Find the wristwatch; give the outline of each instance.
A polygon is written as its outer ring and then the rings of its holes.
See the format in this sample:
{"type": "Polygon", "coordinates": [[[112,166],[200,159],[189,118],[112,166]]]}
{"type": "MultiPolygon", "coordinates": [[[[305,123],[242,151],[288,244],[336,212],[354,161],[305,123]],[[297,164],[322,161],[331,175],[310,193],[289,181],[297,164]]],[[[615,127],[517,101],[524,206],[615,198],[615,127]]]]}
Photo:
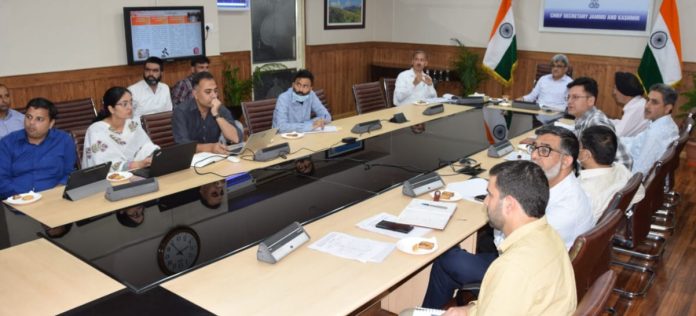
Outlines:
{"type": "Polygon", "coordinates": [[[217,119],[222,117],[219,113],[215,115],[212,116],[214,117],[212,118],[217,119]]]}

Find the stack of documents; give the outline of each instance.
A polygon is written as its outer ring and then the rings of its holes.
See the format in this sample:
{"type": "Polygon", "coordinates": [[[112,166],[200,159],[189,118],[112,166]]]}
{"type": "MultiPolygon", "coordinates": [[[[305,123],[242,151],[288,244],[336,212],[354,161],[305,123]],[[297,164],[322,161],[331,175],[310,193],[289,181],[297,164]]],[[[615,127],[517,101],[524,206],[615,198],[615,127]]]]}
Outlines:
{"type": "Polygon", "coordinates": [[[395,244],[376,241],[368,239],[355,237],[347,234],[336,232],[332,232],[310,245],[309,248],[343,258],[357,260],[361,262],[368,262],[381,263],[395,248],[395,244]]]}
{"type": "Polygon", "coordinates": [[[400,223],[443,230],[456,209],[457,205],[456,203],[438,202],[420,199],[413,199],[400,214],[397,221],[400,223]]]}

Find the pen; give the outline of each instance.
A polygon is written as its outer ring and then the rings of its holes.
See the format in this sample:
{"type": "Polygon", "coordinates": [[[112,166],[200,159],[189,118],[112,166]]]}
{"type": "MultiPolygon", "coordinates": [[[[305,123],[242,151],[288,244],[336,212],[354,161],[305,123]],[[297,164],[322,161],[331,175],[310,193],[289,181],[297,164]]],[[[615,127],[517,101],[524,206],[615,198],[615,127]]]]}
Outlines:
{"type": "Polygon", "coordinates": [[[421,205],[432,207],[443,209],[447,209],[447,207],[445,206],[437,205],[426,203],[421,203],[421,205]]]}

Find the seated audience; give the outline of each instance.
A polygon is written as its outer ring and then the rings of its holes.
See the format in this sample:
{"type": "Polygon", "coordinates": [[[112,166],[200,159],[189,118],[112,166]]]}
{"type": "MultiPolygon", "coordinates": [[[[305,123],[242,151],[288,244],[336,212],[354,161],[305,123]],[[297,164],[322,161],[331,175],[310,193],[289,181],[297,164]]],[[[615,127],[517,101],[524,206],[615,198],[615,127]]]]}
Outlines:
{"type": "Polygon", "coordinates": [[[12,132],[0,140],[0,199],[4,199],[10,196],[31,191],[39,192],[52,188],[59,184],[66,184],[68,176],[73,170],[76,162],[76,150],[73,140],[68,133],[53,128],[58,113],[54,104],[49,100],[42,98],[36,98],[29,101],[24,121],[24,129],[12,132]]]}
{"type": "Polygon", "coordinates": [[[574,272],[564,243],[544,216],[550,194],[544,172],[538,165],[525,161],[508,161],[495,166],[490,170],[490,178],[487,189],[488,194],[484,202],[491,226],[503,232],[505,239],[500,246],[500,257],[490,267],[483,278],[478,301],[471,302],[468,306],[449,308],[445,315],[569,315],[575,310],[577,302],[574,272]]]}
{"type": "Polygon", "coordinates": [[[679,130],[671,115],[672,110],[677,100],[678,94],[673,88],[665,84],[656,84],[651,87],[648,96],[648,100],[645,107],[645,118],[650,121],[648,128],[637,135],[632,137],[623,137],[619,140],[628,148],[630,155],[634,158],[633,172],[641,172],[645,177],[653,165],[665,152],[671,143],[678,139],[679,135],[679,130]]]}
{"type": "Polygon", "coordinates": [[[623,106],[623,116],[619,119],[612,119],[610,120],[615,127],[617,137],[635,136],[640,132],[647,128],[649,121],[644,116],[645,106],[646,100],[643,98],[644,92],[642,85],[637,77],[631,73],[625,72],[615,72],[615,86],[612,94],[617,103],[623,106]]]}
{"type": "MultiPolygon", "coordinates": [[[[565,128],[548,125],[535,131],[538,136],[534,143],[529,146],[533,162],[540,166],[546,176],[550,190],[550,196],[545,211],[548,223],[560,236],[565,245],[569,250],[577,236],[592,228],[593,224],[590,201],[586,195],[574,173],[580,144],[574,134],[565,128]]],[[[481,282],[487,269],[498,256],[498,252],[481,252],[473,255],[455,246],[436,259],[432,267],[430,278],[423,306],[430,308],[440,308],[450,300],[454,290],[465,284],[481,282]]],[[[495,242],[499,249],[504,241],[503,231],[494,230],[495,242]]]]}
{"type": "MultiPolygon", "coordinates": [[[[633,174],[623,164],[613,163],[618,141],[616,136],[612,130],[605,126],[598,125],[586,128],[583,132],[580,138],[580,151],[578,160],[583,168],[580,173],[581,185],[591,200],[593,217],[593,223],[596,224],[603,214],[614,195],[625,186],[633,174]]],[[[644,197],[644,188],[641,186],[636,194],[633,198],[631,204],[639,202],[644,197]]]]}
{"type": "Polygon", "coordinates": [[[152,142],[138,120],[133,119],[133,106],[131,94],[125,87],[112,87],[106,91],[102,99],[103,107],[94,123],[89,126],[85,135],[82,162],[82,167],[85,168],[111,161],[111,171],[121,171],[149,167],[152,160],[152,153],[160,147],[152,142]]]}
{"type": "Polygon", "coordinates": [[[198,142],[196,152],[208,152],[222,154],[229,154],[225,144],[227,142],[238,143],[243,132],[236,127],[231,113],[221,102],[218,98],[218,88],[214,77],[208,72],[201,72],[193,76],[192,81],[194,98],[184,102],[173,110],[172,127],[175,142],[179,144],[193,142],[198,142]]]}
{"type": "MultiPolygon", "coordinates": [[[[573,80],[567,74],[569,63],[568,58],[562,54],[557,54],[551,58],[551,73],[540,77],[533,89],[530,93],[518,99],[529,102],[535,102],[549,109],[560,112],[566,111],[566,96],[568,95],[567,84],[573,80]]],[[[561,115],[538,115],[537,118],[541,123],[547,123],[561,117],[561,115]]]]}
{"type": "Polygon", "coordinates": [[[164,71],[163,61],[159,58],[155,57],[149,57],[144,64],[143,79],[127,88],[132,93],[133,99],[133,117],[136,119],[143,115],[168,111],[172,111],[172,101],[169,88],[166,84],[160,82],[164,71]]]}
{"type": "Polygon", "coordinates": [[[1,139],[8,134],[14,131],[21,130],[24,126],[24,115],[21,113],[12,109],[11,108],[11,100],[9,90],[6,86],[0,83],[0,139],[1,139]]]}
{"type": "MultiPolygon", "coordinates": [[[[600,125],[608,127],[613,131],[615,130],[613,125],[605,114],[600,110],[596,108],[595,103],[597,99],[598,91],[597,83],[594,79],[587,77],[580,77],[568,84],[568,113],[575,117],[575,132],[578,138],[587,127],[600,125]]],[[[615,162],[623,164],[626,168],[630,169],[633,162],[631,157],[625,147],[620,143],[616,153],[615,162]]]]}
{"type": "Polygon", "coordinates": [[[171,91],[172,101],[174,108],[183,102],[193,98],[192,95],[192,91],[193,89],[191,79],[196,73],[205,72],[209,71],[209,66],[210,62],[208,58],[204,56],[198,56],[191,59],[191,74],[185,78],[177,82],[173,87],[171,91]]]}
{"type": "Polygon", "coordinates": [[[321,102],[312,89],[314,77],[312,73],[305,69],[301,69],[295,75],[293,79],[292,87],[278,96],[275,109],[273,115],[273,121],[272,126],[278,129],[280,133],[293,132],[305,132],[322,128],[327,124],[331,122],[331,115],[321,102]],[[316,116],[314,119],[310,118],[313,111],[316,116]]]}
{"type": "Polygon", "coordinates": [[[404,71],[399,74],[396,79],[393,100],[394,105],[397,106],[412,104],[418,101],[436,97],[437,93],[434,87],[432,78],[425,73],[424,70],[428,63],[427,54],[423,51],[418,50],[413,53],[412,68],[404,71]]]}

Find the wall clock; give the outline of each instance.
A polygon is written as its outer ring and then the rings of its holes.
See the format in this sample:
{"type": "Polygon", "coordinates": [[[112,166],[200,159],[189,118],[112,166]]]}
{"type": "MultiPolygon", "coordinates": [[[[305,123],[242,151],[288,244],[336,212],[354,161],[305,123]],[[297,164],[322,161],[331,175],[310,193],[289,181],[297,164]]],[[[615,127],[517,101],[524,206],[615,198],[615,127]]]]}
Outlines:
{"type": "Polygon", "coordinates": [[[198,234],[192,229],[188,227],[176,227],[167,233],[159,245],[157,254],[159,266],[162,272],[168,275],[177,273],[192,267],[196,262],[200,253],[200,240],[198,234]]]}

